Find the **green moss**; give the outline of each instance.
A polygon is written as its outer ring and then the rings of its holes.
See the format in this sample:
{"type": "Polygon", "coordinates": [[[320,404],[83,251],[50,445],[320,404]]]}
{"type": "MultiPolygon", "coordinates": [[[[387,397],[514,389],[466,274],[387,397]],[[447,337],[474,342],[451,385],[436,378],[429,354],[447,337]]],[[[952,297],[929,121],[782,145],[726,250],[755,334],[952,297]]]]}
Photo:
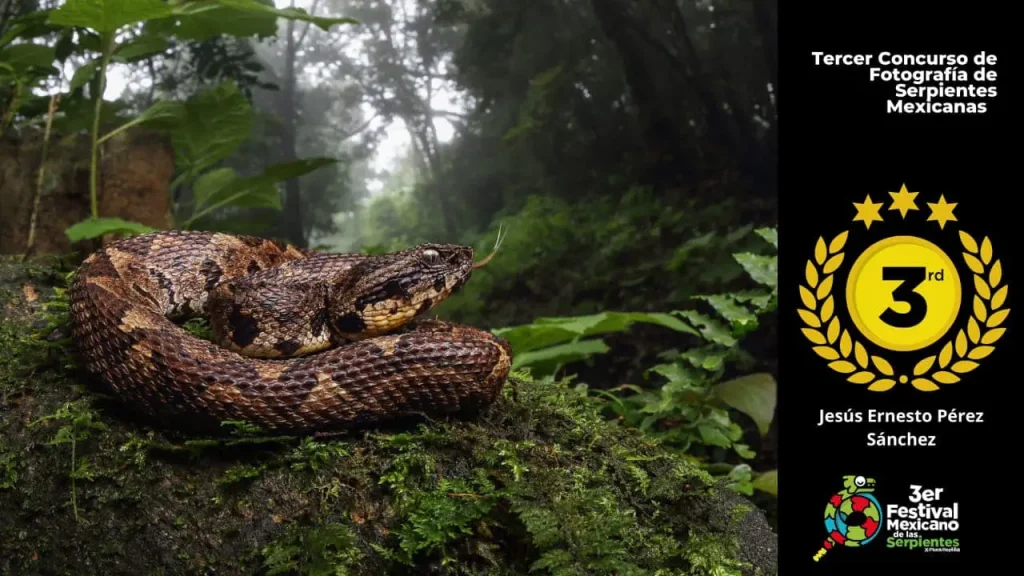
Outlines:
{"type": "Polygon", "coordinates": [[[195,439],[148,427],[109,400],[81,388],[73,351],[61,337],[60,305],[50,308],[50,323],[41,304],[53,290],[36,303],[17,305],[34,313],[0,323],[0,370],[0,438],[0,518],[0,573],[196,574],[391,574],[724,575],[752,572],[751,562],[770,573],[775,555],[751,556],[746,550],[774,550],[775,538],[759,513],[726,490],[716,490],[709,475],[636,432],[603,420],[594,401],[564,383],[513,377],[497,405],[470,420],[442,419],[422,424],[356,432],[333,439],[264,437],[241,423],[226,423],[226,436],[195,439]]]}

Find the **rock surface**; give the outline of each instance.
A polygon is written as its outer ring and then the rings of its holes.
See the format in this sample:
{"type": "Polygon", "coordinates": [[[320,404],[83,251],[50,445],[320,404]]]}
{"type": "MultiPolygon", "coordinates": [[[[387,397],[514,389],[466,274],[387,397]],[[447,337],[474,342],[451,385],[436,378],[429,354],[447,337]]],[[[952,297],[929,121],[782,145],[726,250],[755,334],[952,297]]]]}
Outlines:
{"type": "Polygon", "coordinates": [[[86,387],[66,334],[60,287],[66,278],[50,264],[23,264],[11,258],[0,261],[0,523],[0,574],[41,574],[454,574],[495,575],[532,574],[683,575],[775,574],[777,539],[760,512],[741,496],[714,484],[706,473],[633,432],[602,419],[594,403],[563,383],[511,378],[503,398],[483,414],[358,432],[331,439],[260,437],[244,426],[227,426],[224,438],[193,438],[151,428],[86,387]]]}

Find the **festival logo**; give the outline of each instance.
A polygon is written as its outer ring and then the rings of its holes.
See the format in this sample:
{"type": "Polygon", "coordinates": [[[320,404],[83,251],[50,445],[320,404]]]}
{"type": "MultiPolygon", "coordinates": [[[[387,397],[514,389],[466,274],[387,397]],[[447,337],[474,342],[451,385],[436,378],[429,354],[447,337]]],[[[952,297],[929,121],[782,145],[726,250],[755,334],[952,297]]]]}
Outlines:
{"type": "Polygon", "coordinates": [[[803,282],[800,286],[802,332],[830,369],[845,376],[848,382],[867,386],[869,391],[882,392],[907,384],[918,390],[930,392],[958,382],[995,351],[995,345],[1006,332],[1008,285],[1004,282],[1003,269],[989,236],[978,237],[957,228],[956,203],[948,202],[944,194],[927,204],[927,219],[917,199],[919,192],[910,192],[904,184],[898,192],[889,192],[891,199],[883,217],[883,205],[868,194],[863,202],[855,202],[854,224],[828,241],[819,236],[811,259],[806,262],[803,282]],[[873,222],[892,230],[894,223],[901,233],[872,238],[882,226],[872,229],[873,222]],[[962,269],[940,245],[956,246],[962,269]],[[904,232],[915,227],[936,241],[904,232]],[[857,254],[847,253],[848,243],[864,247],[857,254]],[[969,306],[969,314],[961,315],[962,307],[969,306]]]}
{"type": "Polygon", "coordinates": [[[904,503],[896,499],[883,506],[875,496],[875,480],[866,476],[843,476],[843,489],[831,496],[825,508],[824,521],[826,536],[821,547],[812,558],[817,563],[831,550],[838,548],[861,548],[876,540],[883,531],[887,532],[884,548],[919,553],[954,553],[960,551],[960,525],[959,502],[950,499],[944,487],[926,487],[910,483],[904,503]]]}
{"type": "Polygon", "coordinates": [[[824,520],[825,529],[827,534],[822,547],[813,557],[815,562],[819,561],[827,552],[835,547],[859,547],[867,545],[875,539],[881,531],[883,524],[883,508],[874,495],[875,480],[862,476],[844,476],[843,481],[844,488],[830,498],[825,509],[824,520]]]}

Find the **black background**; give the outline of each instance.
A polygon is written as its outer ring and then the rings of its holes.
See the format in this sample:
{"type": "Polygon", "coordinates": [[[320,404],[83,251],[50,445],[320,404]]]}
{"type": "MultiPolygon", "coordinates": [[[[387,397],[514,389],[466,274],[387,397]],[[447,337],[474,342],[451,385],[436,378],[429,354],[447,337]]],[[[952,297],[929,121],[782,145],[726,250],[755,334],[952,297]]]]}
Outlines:
{"type": "MultiPolygon", "coordinates": [[[[885,3],[788,4],[780,13],[780,299],[782,359],[780,365],[780,568],[789,571],[803,567],[835,573],[861,573],[870,563],[872,572],[884,574],[907,570],[907,564],[926,564],[929,572],[947,573],[988,562],[1014,562],[1018,546],[1012,544],[1020,509],[1016,484],[1019,406],[1017,389],[1022,375],[1013,311],[1003,326],[1009,329],[988,358],[961,382],[927,394],[902,384],[887,392],[872,392],[829,370],[801,333],[799,286],[819,235],[827,242],[844,229],[851,230],[843,272],[847,271],[862,248],[890,234],[920,234],[945,248],[965,281],[961,320],[966,320],[974,293],[970,271],[962,263],[957,231],[962,228],[980,240],[988,235],[1010,286],[1006,307],[1014,308],[1017,276],[1012,252],[1023,223],[1018,205],[1019,95],[1010,85],[1021,65],[1008,47],[1015,34],[1006,4],[923,4],[885,3]],[[864,548],[833,548],[817,563],[811,559],[826,539],[823,517],[828,498],[842,488],[843,475],[865,475],[879,482],[874,493],[881,503],[908,503],[909,484],[945,488],[943,503],[960,502],[960,553],[929,553],[886,548],[887,529],[864,548]],[[895,98],[894,83],[869,82],[867,67],[814,66],[811,52],[876,54],[882,50],[898,53],[996,53],[998,95],[987,99],[988,113],[968,115],[886,113],[886,99],[895,98]],[[984,411],[984,424],[817,424],[820,410],[939,410],[984,411]],[[867,433],[871,432],[937,434],[938,447],[867,447],[867,433]],[[917,195],[918,210],[903,220],[897,211],[888,211],[890,195],[904,184],[917,195]],[[936,202],[943,193],[958,219],[941,232],[935,222],[926,222],[929,202],[936,202]],[[869,193],[886,221],[873,223],[868,231],[854,217],[853,202],[862,202],[869,193]]],[[[885,353],[890,360],[904,360],[905,372],[919,356],[885,353]]],[[[845,289],[845,274],[837,274],[836,290],[845,289]]],[[[840,318],[852,328],[844,309],[840,318]]]]}

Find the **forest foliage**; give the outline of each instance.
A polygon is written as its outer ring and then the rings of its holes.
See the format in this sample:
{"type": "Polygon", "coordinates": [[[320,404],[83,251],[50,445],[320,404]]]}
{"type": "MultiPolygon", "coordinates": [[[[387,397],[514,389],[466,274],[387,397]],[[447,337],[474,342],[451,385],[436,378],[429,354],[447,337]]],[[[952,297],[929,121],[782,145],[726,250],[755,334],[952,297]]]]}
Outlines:
{"type": "Polygon", "coordinates": [[[774,493],[774,444],[776,259],[774,3],[597,0],[555,3],[518,3],[493,0],[316,0],[301,7],[261,0],[71,0],[4,4],[0,43],[0,94],[4,131],[46,126],[57,134],[90,133],[92,216],[66,230],[72,241],[150,229],[96,210],[97,158],[104,140],[135,126],[168,133],[177,155],[172,210],[176,227],[262,234],[328,250],[388,251],[427,241],[457,242],[488,250],[500,225],[506,232],[498,257],[438,311],[444,317],[492,329],[513,343],[517,367],[605,399],[608,417],[641,429],[733,481],[737,491],[774,493]],[[396,124],[407,134],[409,145],[393,165],[381,168],[371,162],[396,124]],[[129,89],[117,99],[103,98],[113,68],[130,78],[129,89]]]}

